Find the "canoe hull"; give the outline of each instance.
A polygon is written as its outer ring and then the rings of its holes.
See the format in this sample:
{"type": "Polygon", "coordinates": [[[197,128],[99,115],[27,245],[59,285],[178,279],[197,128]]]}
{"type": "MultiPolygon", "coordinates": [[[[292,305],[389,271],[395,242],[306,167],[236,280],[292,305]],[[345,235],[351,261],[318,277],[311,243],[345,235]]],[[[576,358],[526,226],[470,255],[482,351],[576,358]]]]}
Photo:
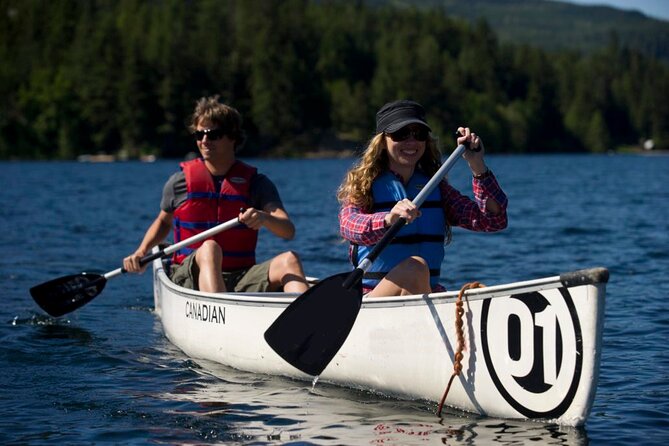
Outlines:
{"type": "MultiPolygon", "coordinates": [[[[607,271],[601,267],[543,279],[471,290],[466,293],[464,323],[465,348],[461,374],[455,379],[446,399],[447,406],[491,417],[544,420],[573,426],[585,423],[594,399],[599,369],[607,271]]],[[[369,390],[402,398],[439,402],[452,373],[455,344],[455,291],[421,296],[364,299],[358,318],[341,349],[321,375],[320,380],[344,386],[369,390]]],[[[313,379],[287,363],[268,346],[263,337],[264,332],[296,296],[287,293],[223,294],[202,293],[176,286],[167,278],[160,261],[154,261],[155,306],[167,338],[189,356],[213,361],[245,371],[307,379],[313,379]]]]}

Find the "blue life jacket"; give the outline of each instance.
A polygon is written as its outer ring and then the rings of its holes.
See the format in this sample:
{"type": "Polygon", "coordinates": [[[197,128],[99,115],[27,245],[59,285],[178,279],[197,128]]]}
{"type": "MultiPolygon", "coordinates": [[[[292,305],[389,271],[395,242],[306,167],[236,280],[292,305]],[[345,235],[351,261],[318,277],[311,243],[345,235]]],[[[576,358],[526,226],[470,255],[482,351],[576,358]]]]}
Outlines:
{"type": "MultiPolygon", "coordinates": [[[[374,288],[385,275],[394,267],[402,261],[411,256],[420,256],[428,263],[430,271],[430,283],[433,288],[439,283],[441,266],[444,256],[444,247],[446,228],[446,222],[439,188],[437,187],[428,195],[421,208],[422,215],[411,223],[403,227],[392,241],[381,253],[363,277],[363,286],[367,288],[374,288]]],[[[374,202],[372,212],[390,211],[397,202],[405,198],[413,200],[428,182],[430,178],[420,172],[415,172],[405,187],[397,176],[391,172],[387,172],[380,175],[372,184],[372,191],[374,202]]],[[[370,253],[374,246],[353,245],[351,260],[355,268],[370,253]]]]}

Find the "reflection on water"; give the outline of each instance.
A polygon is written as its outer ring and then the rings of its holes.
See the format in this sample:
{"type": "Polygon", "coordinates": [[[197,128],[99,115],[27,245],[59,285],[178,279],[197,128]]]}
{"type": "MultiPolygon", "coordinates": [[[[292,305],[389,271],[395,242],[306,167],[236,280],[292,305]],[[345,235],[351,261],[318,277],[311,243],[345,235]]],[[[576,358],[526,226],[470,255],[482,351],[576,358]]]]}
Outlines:
{"type": "MultiPolygon", "coordinates": [[[[226,426],[225,435],[229,437],[235,431],[235,437],[261,443],[267,441],[287,442],[304,440],[325,444],[369,444],[388,445],[441,444],[493,444],[579,445],[588,443],[586,429],[533,422],[513,421],[482,417],[446,408],[440,418],[435,415],[436,405],[422,401],[402,401],[363,391],[341,388],[322,383],[312,388],[309,382],[243,372],[205,360],[196,360],[197,367],[189,369],[198,376],[177,384],[171,392],[160,395],[163,399],[183,403],[173,414],[207,419],[208,436],[215,431],[215,426],[226,426]]],[[[183,356],[178,350],[172,350],[173,361],[183,356]]]]}

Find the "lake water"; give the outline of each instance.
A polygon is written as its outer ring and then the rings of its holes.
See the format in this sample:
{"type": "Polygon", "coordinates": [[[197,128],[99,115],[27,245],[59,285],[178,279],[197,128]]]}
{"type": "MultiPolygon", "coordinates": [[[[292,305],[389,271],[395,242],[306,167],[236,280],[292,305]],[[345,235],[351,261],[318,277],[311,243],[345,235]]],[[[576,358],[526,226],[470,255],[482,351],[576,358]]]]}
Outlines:
{"type": "MultiPolygon", "coordinates": [[[[531,279],[599,265],[610,269],[599,384],[591,416],[583,428],[484,418],[449,409],[441,420],[435,414],[436,404],[402,400],[320,384],[312,390],[308,383],[247,373],[190,359],[168,342],[152,309],[151,275],[114,277],[98,297],[80,310],[58,319],[48,317],[31,301],[29,287],[60,276],[84,271],[105,272],[117,268],[124,256],[133,251],[156,214],[164,181],[177,167],[177,162],[95,164],[0,162],[0,222],[2,303],[0,313],[0,444],[381,444],[386,445],[435,444],[666,444],[669,439],[669,181],[669,156],[607,155],[487,156],[488,161],[509,197],[509,229],[499,234],[478,234],[456,229],[443,266],[445,284],[450,290],[475,279],[489,285],[531,279]]],[[[308,275],[323,277],[348,270],[346,248],[337,235],[335,191],[352,159],[336,160],[249,160],[274,180],[297,227],[297,237],[288,243],[261,232],[260,259],[291,248],[301,253],[308,275]]],[[[451,173],[451,182],[462,191],[470,191],[467,166],[460,160],[451,173]]]]}

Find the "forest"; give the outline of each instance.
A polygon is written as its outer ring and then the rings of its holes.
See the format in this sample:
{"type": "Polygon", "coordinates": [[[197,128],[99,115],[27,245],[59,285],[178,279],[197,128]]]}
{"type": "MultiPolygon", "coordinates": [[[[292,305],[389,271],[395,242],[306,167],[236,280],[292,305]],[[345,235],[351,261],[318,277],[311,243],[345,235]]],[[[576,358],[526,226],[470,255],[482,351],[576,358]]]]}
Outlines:
{"type": "Polygon", "coordinates": [[[637,147],[651,139],[656,149],[669,149],[669,65],[664,61],[630,47],[614,34],[602,48],[587,52],[571,49],[548,50],[526,44],[502,42],[484,19],[471,23],[450,16],[444,7],[426,8],[359,1],[263,0],[0,0],[0,159],[75,159],[81,154],[104,153],[131,159],[146,155],[181,157],[196,147],[185,126],[197,98],[216,94],[242,113],[248,138],[243,156],[300,156],[360,149],[373,134],[376,110],[391,99],[410,98],[424,104],[432,129],[446,149],[450,148],[453,130],[463,123],[476,130],[496,153],[601,152],[637,147]]]}

